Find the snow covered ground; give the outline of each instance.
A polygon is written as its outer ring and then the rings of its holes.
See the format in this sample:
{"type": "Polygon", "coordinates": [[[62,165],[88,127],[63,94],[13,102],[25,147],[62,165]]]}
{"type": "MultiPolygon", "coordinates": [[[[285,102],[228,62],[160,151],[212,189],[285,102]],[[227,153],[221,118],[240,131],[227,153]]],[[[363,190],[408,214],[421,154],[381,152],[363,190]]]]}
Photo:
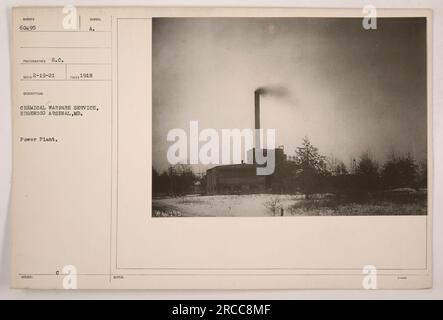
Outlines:
{"type": "Polygon", "coordinates": [[[301,200],[302,196],[292,195],[253,194],[246,194],[244,195],[218,195],[208,196],[190,195],[181,197],[157,199],[153,199],[153,216],[194,216],[243,217],[272,216],[275,207],[276,214],[280,215],[280,208],[287,212],[289,207],[301,200]]]}
{"type": "Polygon", "coordinates": [[[154,217],[242,217],[281,216],[283,211],[283,216],[318,216],[341,215],[427,215],[426,193],[420,197],[413,195],[409,200],[401,201],[393,199],[376,198],[363,201],[342,200],[334,198],[331,194],[314,195],[309,201],[302,195],[253,194],[244,194],[242,195],[214,195],[210,196],[188,195],[181,197],[154,198],[152,206],[154,217]]]}

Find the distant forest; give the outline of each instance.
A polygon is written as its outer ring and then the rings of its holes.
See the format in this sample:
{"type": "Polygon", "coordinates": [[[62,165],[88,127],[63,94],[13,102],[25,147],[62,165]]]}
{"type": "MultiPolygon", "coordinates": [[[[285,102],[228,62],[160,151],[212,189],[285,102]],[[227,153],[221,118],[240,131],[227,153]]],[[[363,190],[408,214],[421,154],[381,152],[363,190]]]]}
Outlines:
{"type": "MultiPolygon", "coordinates": [[[[295,157],[276,166],[275,172],[270,178],[270,183],[267,192],[278,194],[284,193],[288,194],[303,193],[308,199],[312,194],[325,193],[330,193],[338,195],[349,195],[354,197],[365,196],[369,194],[393,191],[400,189],[425,189],[427,185],[427,165],[426,161],[419,162],[408,153],[404,154],[397,154],[393,152],[383,164],[375,161],[369,150],[363,153],[348,166],[342,161],[332,156],[327,157],[323,155],[311,143],[306,136],[300,145],[295,151],[295,157]]],[[[153,194],[175,196],[193,193],[205,194],[205,177],[197,177],[188,165],[178,164],[161,173],[152,168],[152,178],[153,194]]]]}

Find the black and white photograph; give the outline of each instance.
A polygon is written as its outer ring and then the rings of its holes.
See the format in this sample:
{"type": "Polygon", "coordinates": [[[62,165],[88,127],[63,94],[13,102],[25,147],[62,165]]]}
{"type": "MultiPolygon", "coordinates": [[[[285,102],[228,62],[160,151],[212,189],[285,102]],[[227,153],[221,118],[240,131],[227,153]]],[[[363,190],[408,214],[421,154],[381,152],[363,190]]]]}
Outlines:
{"type": "Polygon", "coordinates": [[[360,18],[152,18],[152,217],[263,217],[421,215],[427,215],[428,103],[427,99],[426,18],[378,18],[375,27],[366,27],[360,18]]]}

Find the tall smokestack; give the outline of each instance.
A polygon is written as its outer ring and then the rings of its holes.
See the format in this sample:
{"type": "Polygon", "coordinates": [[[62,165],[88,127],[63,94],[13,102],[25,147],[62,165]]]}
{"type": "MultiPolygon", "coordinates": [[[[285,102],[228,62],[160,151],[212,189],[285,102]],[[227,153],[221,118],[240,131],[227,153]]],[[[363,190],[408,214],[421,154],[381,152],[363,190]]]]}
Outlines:
{"type": "Polygon", "coordinates": [[[260,129],[260,95],[261,91],[262,90],[258,89],[254,91],[255,113],[255,129],[260,129]]]}
{"type": "Polygon", "coordinates": [[[255,113],[255,139],[253,153],[253,163],[256,163],[256,153],[255,155],[256,150],[260,149],[260,134],[258,130],[260,129],[260,94],[261,94],[263,90],[261,88],[254,91],[254,95],[255,113]]]}

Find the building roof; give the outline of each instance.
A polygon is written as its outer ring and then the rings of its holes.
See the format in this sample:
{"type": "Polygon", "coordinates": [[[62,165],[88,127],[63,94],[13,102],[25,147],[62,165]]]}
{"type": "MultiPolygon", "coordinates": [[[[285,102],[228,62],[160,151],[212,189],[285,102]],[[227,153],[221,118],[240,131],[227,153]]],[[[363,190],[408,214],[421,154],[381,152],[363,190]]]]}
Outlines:
{"type": "Polygon", "coordinates": [[[254,169],[258,166],[255,164],[251,164],[243,163],[241,164],[222,165],[221,165],[208,169],[207,172],[214,171],[232,170],[248,168],[254,169]]]}

